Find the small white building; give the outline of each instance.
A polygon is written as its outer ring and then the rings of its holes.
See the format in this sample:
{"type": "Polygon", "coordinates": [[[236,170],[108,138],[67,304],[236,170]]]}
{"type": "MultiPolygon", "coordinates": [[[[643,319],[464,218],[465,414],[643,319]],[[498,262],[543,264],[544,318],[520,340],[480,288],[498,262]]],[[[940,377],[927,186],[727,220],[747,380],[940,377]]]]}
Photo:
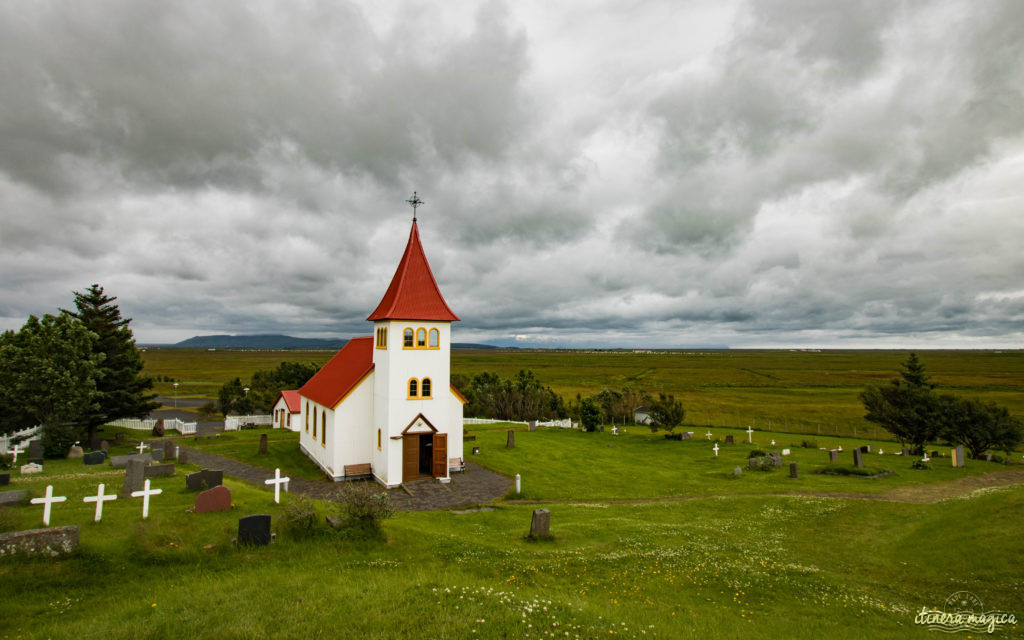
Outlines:
{"type": "Polygon", "coordinates": [[[448,483],[451,469],[462,468],[463,398],[450,384],[451,323],[458,320],[441,295],[423,251],[414,218],[407,246],[390,285],[377,308],[366,319],[374,323],[374,335],[352,339],[299,390],[300,449],[334,480],[370,475],[387,488],[413,480],[432,478],[448,483]]]}
{"type": "Polygon", "coordinates": [[[295,431],[299,431],[299,417],[301,404],[299,390],[283,390],[279,395],[272,408],[273,424],[273,428],[283,428],[295,431]]]}

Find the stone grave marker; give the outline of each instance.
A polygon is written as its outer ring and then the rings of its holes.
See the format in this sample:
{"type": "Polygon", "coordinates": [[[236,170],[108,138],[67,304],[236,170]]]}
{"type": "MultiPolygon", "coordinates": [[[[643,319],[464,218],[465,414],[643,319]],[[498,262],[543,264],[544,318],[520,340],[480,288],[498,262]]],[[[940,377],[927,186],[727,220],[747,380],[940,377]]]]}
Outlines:
{"type": "Polygon", "coordinates": [[[163,462],[163,449],[152,450],[148,455],[150,455],[153,462],[163,462]]]}
{"type": "Polygon", "coordinates": [[[99,449],[104,452],[108,452],[110,444],[108,440],[104,439],[102,440],[101,440],[99,449]]]}
{"type": "Polygon", "coordinates": [[[84,454],[82,447],[76,444],[70,447],[67,456],[68,459],[73,459],[82,458],[84,454]]]}
{"type": "Polygon", "coordinates": [[[782,455],[778,452],[769,452],[768,456],[771,461],[772,465],[777,467],[782,465],[782,455]]]}
{"type": "Polygon", "coordinates": [[[10,473],[0,473],[0,486],[5,486],[9,485],[10,479],[10,473]]]}
{"type": "Polygon", "coordinates": [[[51,528],[27,530],[0,534],[0,556],[8,556],[12,554],[22,554],[32,556],[52,557],[64,553],[72,552],[78,545],[79,539],[78,526],[71,525],[51,528]]]}
{"type": "Polygon", "coordinates": [[[43,469],[42,465],[35,462],[29,462],[28,464],[21,466],[20,471],[22,475],[37,474],[42,473],[43,469]]]}
{"type": "Polygon", "coordinates": [[[901,454],[899,455],[907,456],[910,454],[910,450],[906,447],[902,447],[901,450],[901,454]]]}
{"type": "MultiPolygon", "coordinates": [[[[984,454],[984,459],[990,463],[993,459],[993,454],[989,453],[984,454]]],[[[1,482],[0,482],[1,485],[3,483],[1,482]]]]}
{"type": "Polygon", "coordinates": [[[84,454],[83,459],[83,464],[88,466],[101,464],[105,461],[105,457],[102,451],[95,451],[84,454]]]}
{"type": "Polygon", "coordinates": [[[37,439],[29,441],[29,448],[27,454],[30,459],[38,459],[44,457],[44,451],[42,445],[41,440],[37,439]]]}
{"type": "Polygon", "coordinates": [[[167,461],[169,460],[173,460],[177,457],[176,454],[176,447],[173,441],[169,440],[164,442],[163,451],[163,460],[167,461]]]}
{"type": "Polygon", "coordinates": [[[231,506],[231,492],[226,486],[220,485],[199,493],[196,497],[194,509],[195,513],[204,513],[230,510],[231,506]]]}
{"type": "Polygon", "coordinates": [[[725,443],[728,444],[734,444],[734,436],[732,435],[727,435],[725,439],[725,443]]]}
{"type": "Polygon", "coordinates": [[[952,450],[952,463],[953,467],[957,468],[961,468],[965,466],[964,453],[964,449],[962,445],[959,445],[952,450]]]}
{"type": "Polygon", "coordinates": [[[175,465],[173,462],[168,464],[152,465],[144,467],[144,478],[165,477],[170,477],[175,475],[175,465]]]}
{"type": "Polygon", "coordinates": [[[798,478],[798,465],[795,461],[789,464],[790,468],[790,478],[798,478]]]}
{"type": "Polygon", "coordinates": [[[741,467],[737,466],[738,467],[735,467],[733,472],[734,476],[738,476],[742,475],[743,471],[742,471],[741,467]]]}
{"type": "Polygon", "coordinates": [[[178,452],[178,462],[181,464],[187,464],[187,450],[179,447],[178,452]]]}
{"type": "Polygon", "coordinates": [[[214,470],[204,469],[198,472],[186,475],[186,489],[190,491],[200,491],[222,485],[223,483],[223,470],[214,470]]]}
{"type": "Polygon", "coordinates": [[[512,430],[508,430],[507,435],[507,439],[506,448],[514,448],[515,444],[514,431],[512,430]]]}
{"type": "Polygon", "coordinates": [[[111,465],[115,468],[126,468],[130,460],[140,460],[149,465],[152,461],[152,454],[148,452],[144,454],[133,454],[118,456],[114,456],[110,457],[111,465]]]}
{"type": "Polygon", "coordinates": [[[837,463],[838,461],[838,450],[834,449],[833,449],[829,451],[829,462],[832,463],[837,463]]]}
{"type": "Polygon", "coordinates": [[[528,430],[532,432],[532,431],[536,431],[537,427],[537,421],[535,420],[530,420],[528,423],[528,430]]]}
{"type": "Polygon", "coordinates": [[[238,535],[237,540],[238,544],[243,545],[252,545],[261,546],[269,544],[271,540],[271,516],[266,514],[257,514],[243,517],[239,519],[238,535]]]}
{"type": "Polygon", "coordinates": [[[0,492],[0,506],[8,506],[21,504],[27,499],[27,492],[24,490],[11,490],[0,492]]]}
{"type": "Polygon", "coordinates": [[[863,468],[863,451],[860,449],[854,449],[853,454],[855,467],[859,468],[863,468]]]}
{"type": "Polygon", "coordinates": [[[681,434],[682,440],[689,440],[692,438],[693,434],[692,432],[684,432],[681,434]]]}
{"type": "Polygon", "coordinates": [[[786,456],[792,455],[791,454],[791,450],[787,448],[788,449],[784,449],[781,451],[781,455],[786,456]]]}
{"type": "Polygon", "coordinates": [[[117,432],[115,435],[115,443],[119,445],[123,445],[125,442],[125,436],[124,432],[117,432]]]}
{"type": "Polygon", "coordinates": [[[121,490],[119,496],[123,498],[130,497],[132,493],[141,490],[144,485],[146,464],[143,460],[134,459],[127,462],[125,479],[121,490]]]}
{"type": "Polygon", "coordinates": [[[759,461],[757,457],[752,457],[748,459],[748,468],[751,469],[755,469],[759,466],[759,461]]]}
{"type": "Polygon", "coordinates": [[[161,418],[156,421],[152,430],[152,436],[157,437],[163,437],[165,432],[164,419],[161,418]]]}
{"type": "Polygon", "coordinates": [[[529,538],[535,538],[550,537],[550,513],[548,509],[542,508],[533,510],[529,538]]]}
{"type": "Polygon", "coordinates": [[[264,455],[268,454],[268,443],[267,434],[263,432],[260,437],[258,448],[258,455],[264,455]]]}

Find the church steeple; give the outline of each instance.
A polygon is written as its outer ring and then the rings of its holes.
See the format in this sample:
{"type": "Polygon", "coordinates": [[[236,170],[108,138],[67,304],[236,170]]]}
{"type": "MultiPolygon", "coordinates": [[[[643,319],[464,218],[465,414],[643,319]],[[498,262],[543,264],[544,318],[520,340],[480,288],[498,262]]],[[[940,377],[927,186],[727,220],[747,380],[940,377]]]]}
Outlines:
{"type": "Polygon", "coordinates": [[[459,320],[447,304],[438,287],[428,263],[419,238],[417,222],[414,218],[407,246],[389,287],[380,303],[367,319],[371,321],[386,320],[417,320],[451,322],[459,320]]]}

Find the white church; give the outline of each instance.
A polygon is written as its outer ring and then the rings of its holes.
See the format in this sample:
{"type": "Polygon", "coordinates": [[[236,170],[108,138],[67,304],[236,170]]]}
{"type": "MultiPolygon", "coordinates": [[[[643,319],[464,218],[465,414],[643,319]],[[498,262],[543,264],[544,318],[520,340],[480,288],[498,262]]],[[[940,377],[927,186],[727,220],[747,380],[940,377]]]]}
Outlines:
{"type": "MultiPolygon", "coordinates": [[[[374,336],[353,338],[297,392],[297,413],[289,416],[292,428],[300,431],[300,449],[334,480],[370,476],[389,489],[408,481],[432,478],[449,483],[451,471],[462,468],[464,398],[450,384],[451,323],[459,320],[446,303],[433,276],[421,245],[415,215],[407,246],[388,289],[376,309],[366,318],[374,324],[374,336]]],[[[286,397],[281,397],[281,409],[287,409],[286,397]]]]}

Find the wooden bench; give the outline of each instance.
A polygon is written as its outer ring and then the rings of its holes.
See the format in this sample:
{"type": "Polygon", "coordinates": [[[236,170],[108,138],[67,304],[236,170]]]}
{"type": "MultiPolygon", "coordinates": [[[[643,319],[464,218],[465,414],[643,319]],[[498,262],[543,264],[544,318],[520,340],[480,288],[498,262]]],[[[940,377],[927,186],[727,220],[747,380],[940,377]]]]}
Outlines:
{"type": "Polygon", "coordinates": [[[465,466],[464,462],[462,458],[449,458],[449,471],[465,471],[465,466]]]}
{"type": "Polygon", "coordinates": [[[347,479],[349,477],[366,476],[371,475],[371,463],[362,463],[364,464],[344,465],[344,475],[347,479]]]}

